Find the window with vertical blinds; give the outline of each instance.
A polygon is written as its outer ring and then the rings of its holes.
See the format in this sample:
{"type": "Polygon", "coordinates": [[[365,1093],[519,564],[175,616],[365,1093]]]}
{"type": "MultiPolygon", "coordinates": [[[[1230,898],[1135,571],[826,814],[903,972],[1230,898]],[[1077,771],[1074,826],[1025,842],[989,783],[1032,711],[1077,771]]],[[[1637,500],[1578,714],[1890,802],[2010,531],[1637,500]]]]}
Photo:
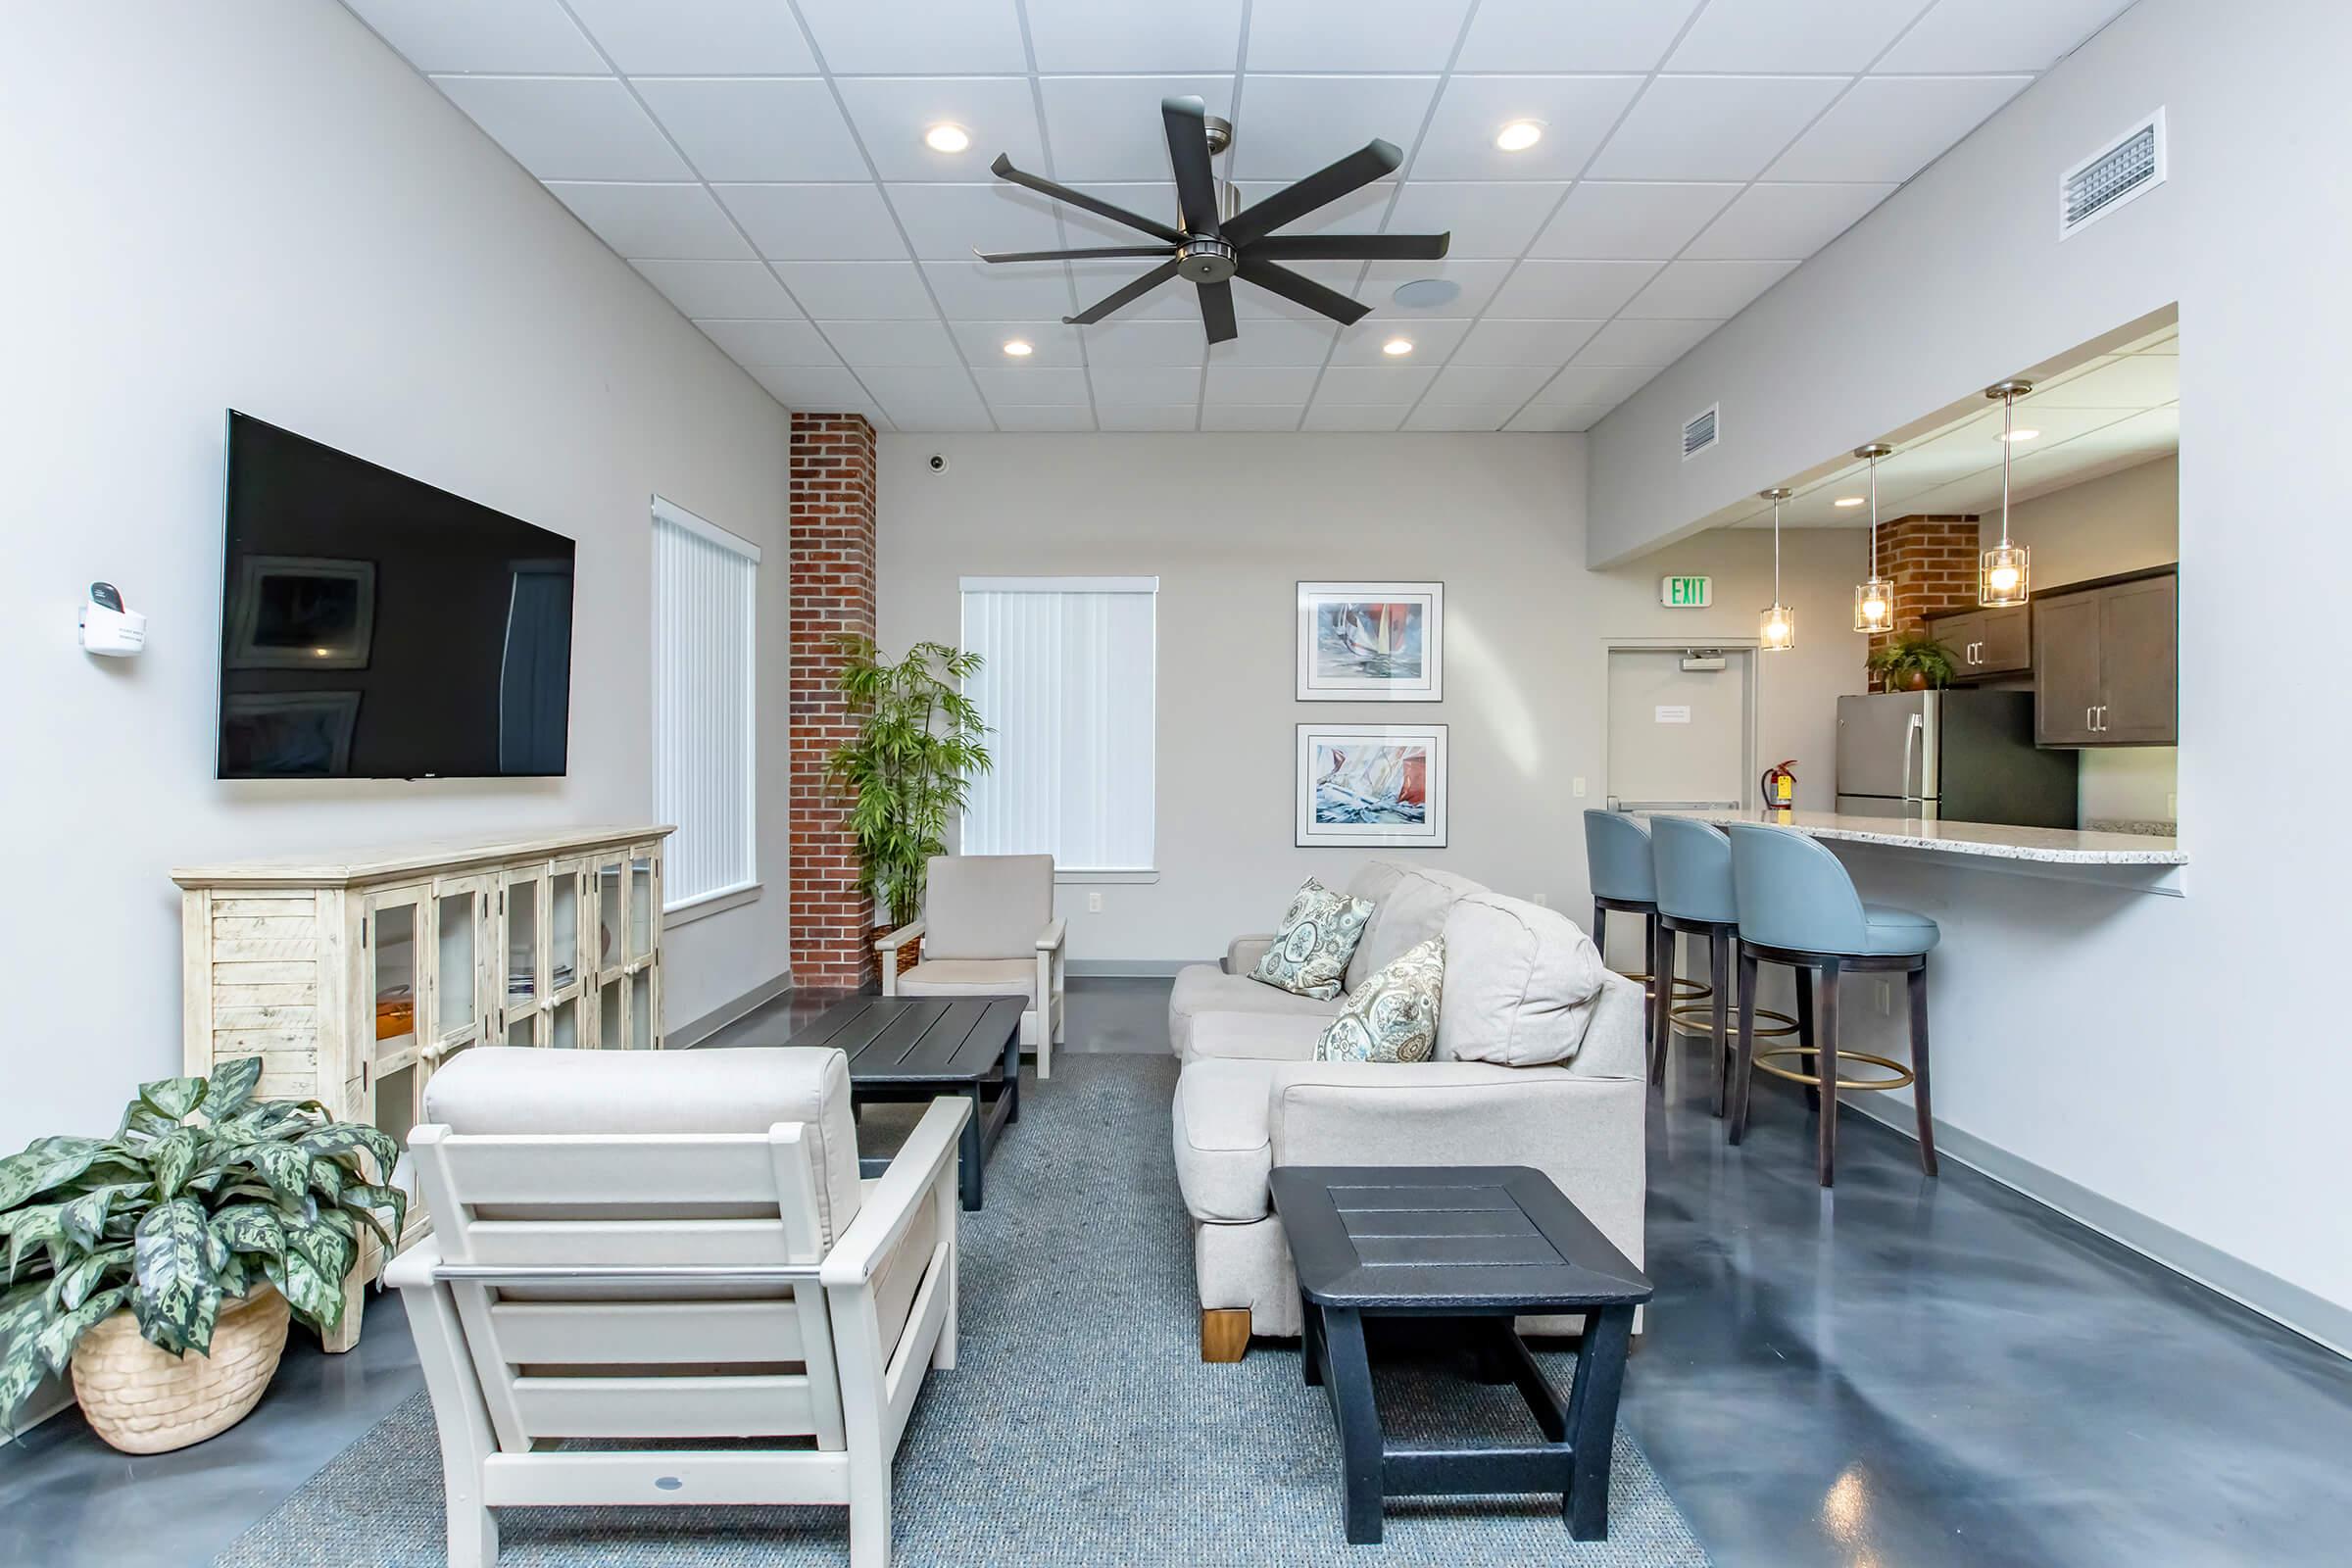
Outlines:
{"type": "Polygon", "coordinates": [[[1059,871],[1149,871],[1154,865],[1155,577],[1139,578],[963,578],[962,646],[985,661],[965,688],[992,732],[985,739],[996,765],[973,782],[960,845],[967,854],[1052,853],[1059,871]]]}
{"type": "Polygon", "coordinates": [[[658,819],[677,826],[664,854],[665,912],[679,910],[756,886],[756,604],[760,552],[758,547],[657,497],[653,507],[655,797],[658,819]]]}

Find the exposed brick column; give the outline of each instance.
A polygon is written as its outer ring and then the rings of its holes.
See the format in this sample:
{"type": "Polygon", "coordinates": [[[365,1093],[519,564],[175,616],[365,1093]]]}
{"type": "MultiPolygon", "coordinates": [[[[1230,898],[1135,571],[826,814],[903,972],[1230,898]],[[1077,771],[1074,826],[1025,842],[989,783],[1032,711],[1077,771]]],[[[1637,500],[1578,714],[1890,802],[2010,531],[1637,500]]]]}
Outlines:
{"type": "Polygon", "coordinates": [[[806,988],[860,988],[877,973],[868,934],[874,922],[873,900],[858,889],[855,839],[845,822],[846,797],[827,777],[830,754],[855,733],[845,703],[833,687],[840,661],[833,641],[839,635],[875,635],[875,434],[862,415],[795,414],[791,416],[790,613],[790,775],[792,971],[795,985],[806,988]]]}
{"type": "Polygon", "coordinates": [[[1877,555],[1880,570],[1893,585],[1893,633],[1875,634],[1870,638],[1873,653],[1892,639],[1892,634],[1922,631],[1928,614],[1975,606],[1979,543],[1979,520],[1975,515],[1915,514],[1883,521],[1878,526],[1877,555]]]}

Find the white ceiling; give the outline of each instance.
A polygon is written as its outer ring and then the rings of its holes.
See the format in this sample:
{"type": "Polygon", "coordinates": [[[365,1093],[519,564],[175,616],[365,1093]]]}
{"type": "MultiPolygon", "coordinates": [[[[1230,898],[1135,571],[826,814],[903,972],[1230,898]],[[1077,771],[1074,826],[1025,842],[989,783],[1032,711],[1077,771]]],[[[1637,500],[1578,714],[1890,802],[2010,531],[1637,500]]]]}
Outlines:
{"type": "Polygon", "coordinates": [[[2123,0],[344,0],[787,407],[854,411],[900,430],[1358,429],[1582,430],[1925,167],[2130,3],[2123,0]],[[970,251],[1141,242],[1142,236],[993,180],[995,154],[1155,218],[1175,215],[1157,105],[1169,93],[1197,93],[1237,127],[1227,169],[1249,202],[1381,136],[1405,151],[1400,172],[1285,231],[1453,231],[1450,257],[1436,264],[1301,264],[1298,269],[1375,307],[1346,330],[1250,286],[1235,290],[1242,337],[1207,348],[1192,290],[1169,284],[1097,327],[1059,322],[1143,270],[1124,262],[983,266],[970,251]],[[1397,283],[1432,275],[1461,285],[1450,305],[1415,312],[1393,302],[1397,283]],[[1516,156],[1494,147],[1497,128],[1520,118],[1544,122],[1544,140],[1516,156]],[[940,120],[969,128],[970,151],[941,156],[920,139],[940,120]],[[1378,352],[1395,335],[1415,344],[1401,361],[1378,352]],[[1037,350],[1017,363],[1001,346],[1018,336],[1037,350]]]}

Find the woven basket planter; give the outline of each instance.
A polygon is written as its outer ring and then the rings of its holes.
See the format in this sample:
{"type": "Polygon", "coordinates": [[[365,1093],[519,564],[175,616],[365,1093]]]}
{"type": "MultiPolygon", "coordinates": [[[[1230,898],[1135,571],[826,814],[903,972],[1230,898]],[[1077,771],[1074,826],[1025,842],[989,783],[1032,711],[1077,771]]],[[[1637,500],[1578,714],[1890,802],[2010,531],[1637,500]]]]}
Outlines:
{"type": "Polygon", "coordinates": [[[275,1289],[265,1284],[220,1309],[208,1355],[174,1355],[145,1342],[130,1311],[117,1312],[83,1334],[72,1356],[73,1382],[85,1418],[101,1439],[121,1451],[143,1454],[176,1450],[220,1434],[244,1418],[259,1400],[276,1370],[288,1333],[289,1309],[275,1289]]]}

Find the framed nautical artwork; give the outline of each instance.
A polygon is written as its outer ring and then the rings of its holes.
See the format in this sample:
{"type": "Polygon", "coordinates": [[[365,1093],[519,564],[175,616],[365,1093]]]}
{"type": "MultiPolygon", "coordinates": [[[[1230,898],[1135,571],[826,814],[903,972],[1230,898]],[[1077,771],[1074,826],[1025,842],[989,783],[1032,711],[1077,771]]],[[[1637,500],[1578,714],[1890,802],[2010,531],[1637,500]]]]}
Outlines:
{"type": "Polygon", "coordinates": [[[1296,843],[1299,846],[1445,847],[1447,841],[1447,725],[1357,725],[1301,723],[1298,725],[1296,843]]]}
{"type": "Polygon", "coordinates": [[[1337,702],[1437,702],[1443,699],[1444,584],[1440,582],[1299,582],[1297,586],[1298,700],[1337,702]]]}

